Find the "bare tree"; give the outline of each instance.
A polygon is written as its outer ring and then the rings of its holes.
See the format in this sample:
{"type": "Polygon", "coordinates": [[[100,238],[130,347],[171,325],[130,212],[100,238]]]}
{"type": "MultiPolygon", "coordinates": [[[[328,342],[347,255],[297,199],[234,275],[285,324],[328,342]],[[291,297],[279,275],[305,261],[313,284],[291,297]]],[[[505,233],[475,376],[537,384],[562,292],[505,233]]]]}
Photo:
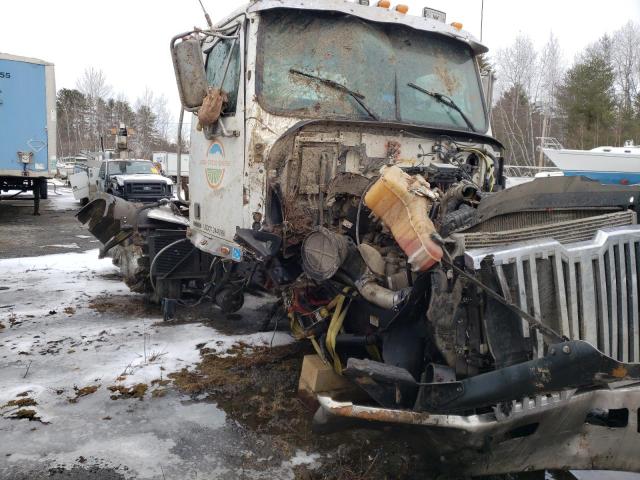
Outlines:
{"type": "Polygon", "coordinates": [[[76,81],[76,89],[86,96],[88,113],[87,117],[88,129],[86,133],[87,139],[87,147],[97,151],[100,147],[100,138],[105,135],[107,126],[104,121],[105,106],[105,101],[111,93],[111,88],[107,83],[106,76],[102,70],[91,67],[87,67],[80,78],[76,81]]]}
{"type": "MultiPolygon", "coordinates": [[[[540,128],[540,137],[555,137],[559,136],[560,132],[553,120],[557,112],[557,95],[563,79],[565,71],[564,66],[565,61],[557,38],[551,33],[548,40],[541,52],[539,63],[540,78],[538,96],[542,121],[540,128]]],[[[544,166],[544,159],[541,142],[536,142],[538,149],[538,166],[544,166]]]]}
{"type": "Polygon", "coordinates": [[[154,98],[152,109],[155,116],[157,133],[161,139],[168,142],[171,136],[172,116],[168,108],[168,101],[166,96],[163,94],[154,98]]]}
{"type": "Polygon", "coordinates": [[[618,110],[616,130],[616,142],[620,143],[626,139],[621,137],[633,135],[636,129],[637,121],[634,117],[634,105],[640,94],[640,53],[637,48],[640,43],[640,25],[630,21],[619,30],[614,33],[612,37],[613,47],[611,51],[611,61],[615,76],[615,91],[618,110]]]}
{"type": "Polygon", "coordinates": [[[637,94],[640,81],[640,53],[638,49],[640,42],[640,27],[635,23],[630,21],[614,34],[613,37],[612,62],[616,76],[616,86],[620,94],[623,109],[631,110],[632,106],[633,96],[637,94]]]}
{"type": "Polygon", "coordinates": [[[150,158],[152,150],[171,151],[176,148],[171,114],[167,106],[167,99],[165,95],[157,95],[148,87],[132,106],[123,92],[112,95],[112,88],[108,85],[104,71],[88,67],[77,81],[77,89],[62,89],[58,92],[57,107],[59,122],[58,133],[59,137],[58,153],[74,154],[84,150],[98,150],[102,147],[111,149],[115,137],[112,129],[122,123],[132,128],[131,147],[135,155],[144,158],[150,158]]]}
{"type": "Polygon", "coordinates": [[[519,34],[510,46],[497,51],[495,58],[499,86],[506,90],[516,86],[522,89],[527,96],[531,98],[535,97],[534,92],[537,81],[537,64],[538,56],[534,45],[529,36],[519,34]]]}
{"type": "Polygon", "coordinates": [[[495,60],[498,80],[496,87],[498,94],[501,98],[505,95],[511,97],[509,101],[500,102],[496,104],[496,113],[500,119],[500,124],[511,145],[511,161],[525,165],[534,165],[534,144],[532,110],[531,105],[536,103],[540,85],[540,78],[538,66],[538,56],[534,44],[528,36],[520,34],[509,47],[498,50],[495,60]]]}
{"type": "Polygon", "coordinates": [[[76,89],[83,93],[87,97],[93,99],[101,98],[104,99],[111,95],[111,86],[107,84],[106,76],[102,70],[91,67],[87,67],[80,78],[76,81],[76,89]]]}
{"type": "Polygon", "coordinates": [[[539,99],[546,114],[552,114],[556,107],[556,98],[558,89],[562,82],[565,71],[565,60],[558,41],[556,37],[551,33],[547,42],[543,48],[540,57],[539,65],[540,75],[540,84],[539,99]]]}

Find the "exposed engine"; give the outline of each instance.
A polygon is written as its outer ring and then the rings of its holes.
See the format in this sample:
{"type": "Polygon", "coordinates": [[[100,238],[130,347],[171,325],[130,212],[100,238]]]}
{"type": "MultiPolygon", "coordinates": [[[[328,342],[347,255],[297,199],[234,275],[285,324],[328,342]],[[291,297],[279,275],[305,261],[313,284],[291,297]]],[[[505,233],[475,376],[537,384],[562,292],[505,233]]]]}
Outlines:
{"type": "MultiPolygon", "coordinates": [[[[283,294],[292,328],[298,337],[311,338],[319,354],[341,372],[347,367],[349,359],[370,359],[404,370],[417,381],[424,375],[426,366],[432,363],[451,370],[451,376],[472,374],[489,367],[491,360],[478,335],[471,340],[475,345],[465,345],[466,351],[457,351],[454,331],[444,334],[445,326],[433,324],[425,318],[432,298],[431,290],[453,287],[444,307],[454,311],[461,302],[463,289],[455,283],[450,273],[438,265],[446,251],[441,232],[447,236],[470,224],[484,193],[494,189],[499,163],[490,147],[455,143],[449,136],[437,139],[428,151],[418,144],[420,164],[402,165],[399,142],[389,141],[385,144],[386,157],[369,158],[365,145],[346,147],[335,140],[337,133],[304,131],[292,139],[283,139],[272,149],[269,215],[260,231],[276,235],[282,242],[282,255],[273,255],[273,262],[289,268],[289,276],[273,279],[283,294]]],[[[415,393],[391,403],[409,407],[415,400],[415,393]]],[[[482,326],[477,322],[471,327],[479,334],[482,326]]]]}

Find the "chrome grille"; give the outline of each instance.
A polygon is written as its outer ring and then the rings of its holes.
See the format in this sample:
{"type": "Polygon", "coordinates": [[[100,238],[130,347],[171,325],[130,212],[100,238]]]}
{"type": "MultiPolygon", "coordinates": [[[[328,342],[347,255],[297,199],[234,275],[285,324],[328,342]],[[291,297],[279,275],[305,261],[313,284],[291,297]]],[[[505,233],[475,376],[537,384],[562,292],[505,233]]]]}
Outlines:
{"type": "Polygon", "coordinates": [[[163,191],[163,184],[159,183],[135,183],[127,183],[128,190],[131,194],[138,195],[162,195],[163,191]]]}
{"type": "MultiPolygon", "coordinates": [[[[621,361],[630,362],[640,362],[639,298],[640,258],[640,224],[599,230],[591,240],[563,245],[556,240],[548,239],[500,247],[472,250],[466,252],[466,267],[480,270],[480,262],[488,255],[493,255],[496,275],[505,297],[560,333],[572,339],[581,339],[591,343],[604,353],[621,361]]],[[[538,357],[544,355],[542,340],[539,334],[534,343],[538,357]]],[[[523,335],[530,336],[528,324],[522,320],[523,335]]]]}

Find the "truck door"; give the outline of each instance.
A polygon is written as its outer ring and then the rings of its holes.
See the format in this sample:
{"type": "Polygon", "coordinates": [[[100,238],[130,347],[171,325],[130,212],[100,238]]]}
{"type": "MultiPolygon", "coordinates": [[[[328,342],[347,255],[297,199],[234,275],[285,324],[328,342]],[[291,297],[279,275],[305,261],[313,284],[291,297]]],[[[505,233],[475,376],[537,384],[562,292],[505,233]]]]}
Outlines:
{"type": "Polygon", "coordinates": [[[95,178],[96,191],[99,193],[100,192],[104,192],[105,190],[106,176],[106,168],[107,162],[103,162],[100,167],[97,178],[95,178]]]}
{"type": "Polygon", "coordinates": [[[208,85],[220,88],[229,96],[217,125],[199,131],[193,123],[192,128],[189,173],[189,187],[191,203],[190,211],[192,228],[209,239],[203,248],[215,254],[222,245],[232,243],[237,227],[246,227],[247,221],[243,217],[243,186],[245,141],[244,122],[244,86],[242,80],[244,76],[244,28],[239,24],[237,30],[223,38],[216,38],[210,46],[205,45],[205,61],[208,85]]]}
{"type": "Polygon", "coordinates": [[[83,201],[85,199],[89,199],[89,180],[88,171],[84,170],[80,170],[69,177],[69,181],[71,185],[73,194],[75,199],[79,201],[83,201]]]}

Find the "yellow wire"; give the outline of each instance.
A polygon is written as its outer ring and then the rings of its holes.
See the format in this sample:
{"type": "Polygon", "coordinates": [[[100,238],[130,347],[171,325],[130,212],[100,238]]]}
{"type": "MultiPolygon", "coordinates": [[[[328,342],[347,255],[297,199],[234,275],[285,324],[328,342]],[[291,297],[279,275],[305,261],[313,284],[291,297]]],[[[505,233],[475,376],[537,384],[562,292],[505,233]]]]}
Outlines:
{"type": "Polygon", "coordinates": [[[489,176],[489,191],[493,191],[495,183],[495,175],[494,177],[495,166],[493,160],[488,157],[485,153],[478,149],[471,147],[460,148],[462,151],[474,153],[482,159],[485,164],[486,172],[489,176]]]}
{"type": "Polygon", "coordinates": [[[327,333],[326,342],[326,346],[333,360],[334,366],[334,370],[340,375],[342,371],[342,368],[340,360],[336,352],[336,337],[342,327],[342,324],[346,315],[347,308],[343,310],[344,301],[345,299],[344,295],[339,295],[337,302],[327,333]]]}

